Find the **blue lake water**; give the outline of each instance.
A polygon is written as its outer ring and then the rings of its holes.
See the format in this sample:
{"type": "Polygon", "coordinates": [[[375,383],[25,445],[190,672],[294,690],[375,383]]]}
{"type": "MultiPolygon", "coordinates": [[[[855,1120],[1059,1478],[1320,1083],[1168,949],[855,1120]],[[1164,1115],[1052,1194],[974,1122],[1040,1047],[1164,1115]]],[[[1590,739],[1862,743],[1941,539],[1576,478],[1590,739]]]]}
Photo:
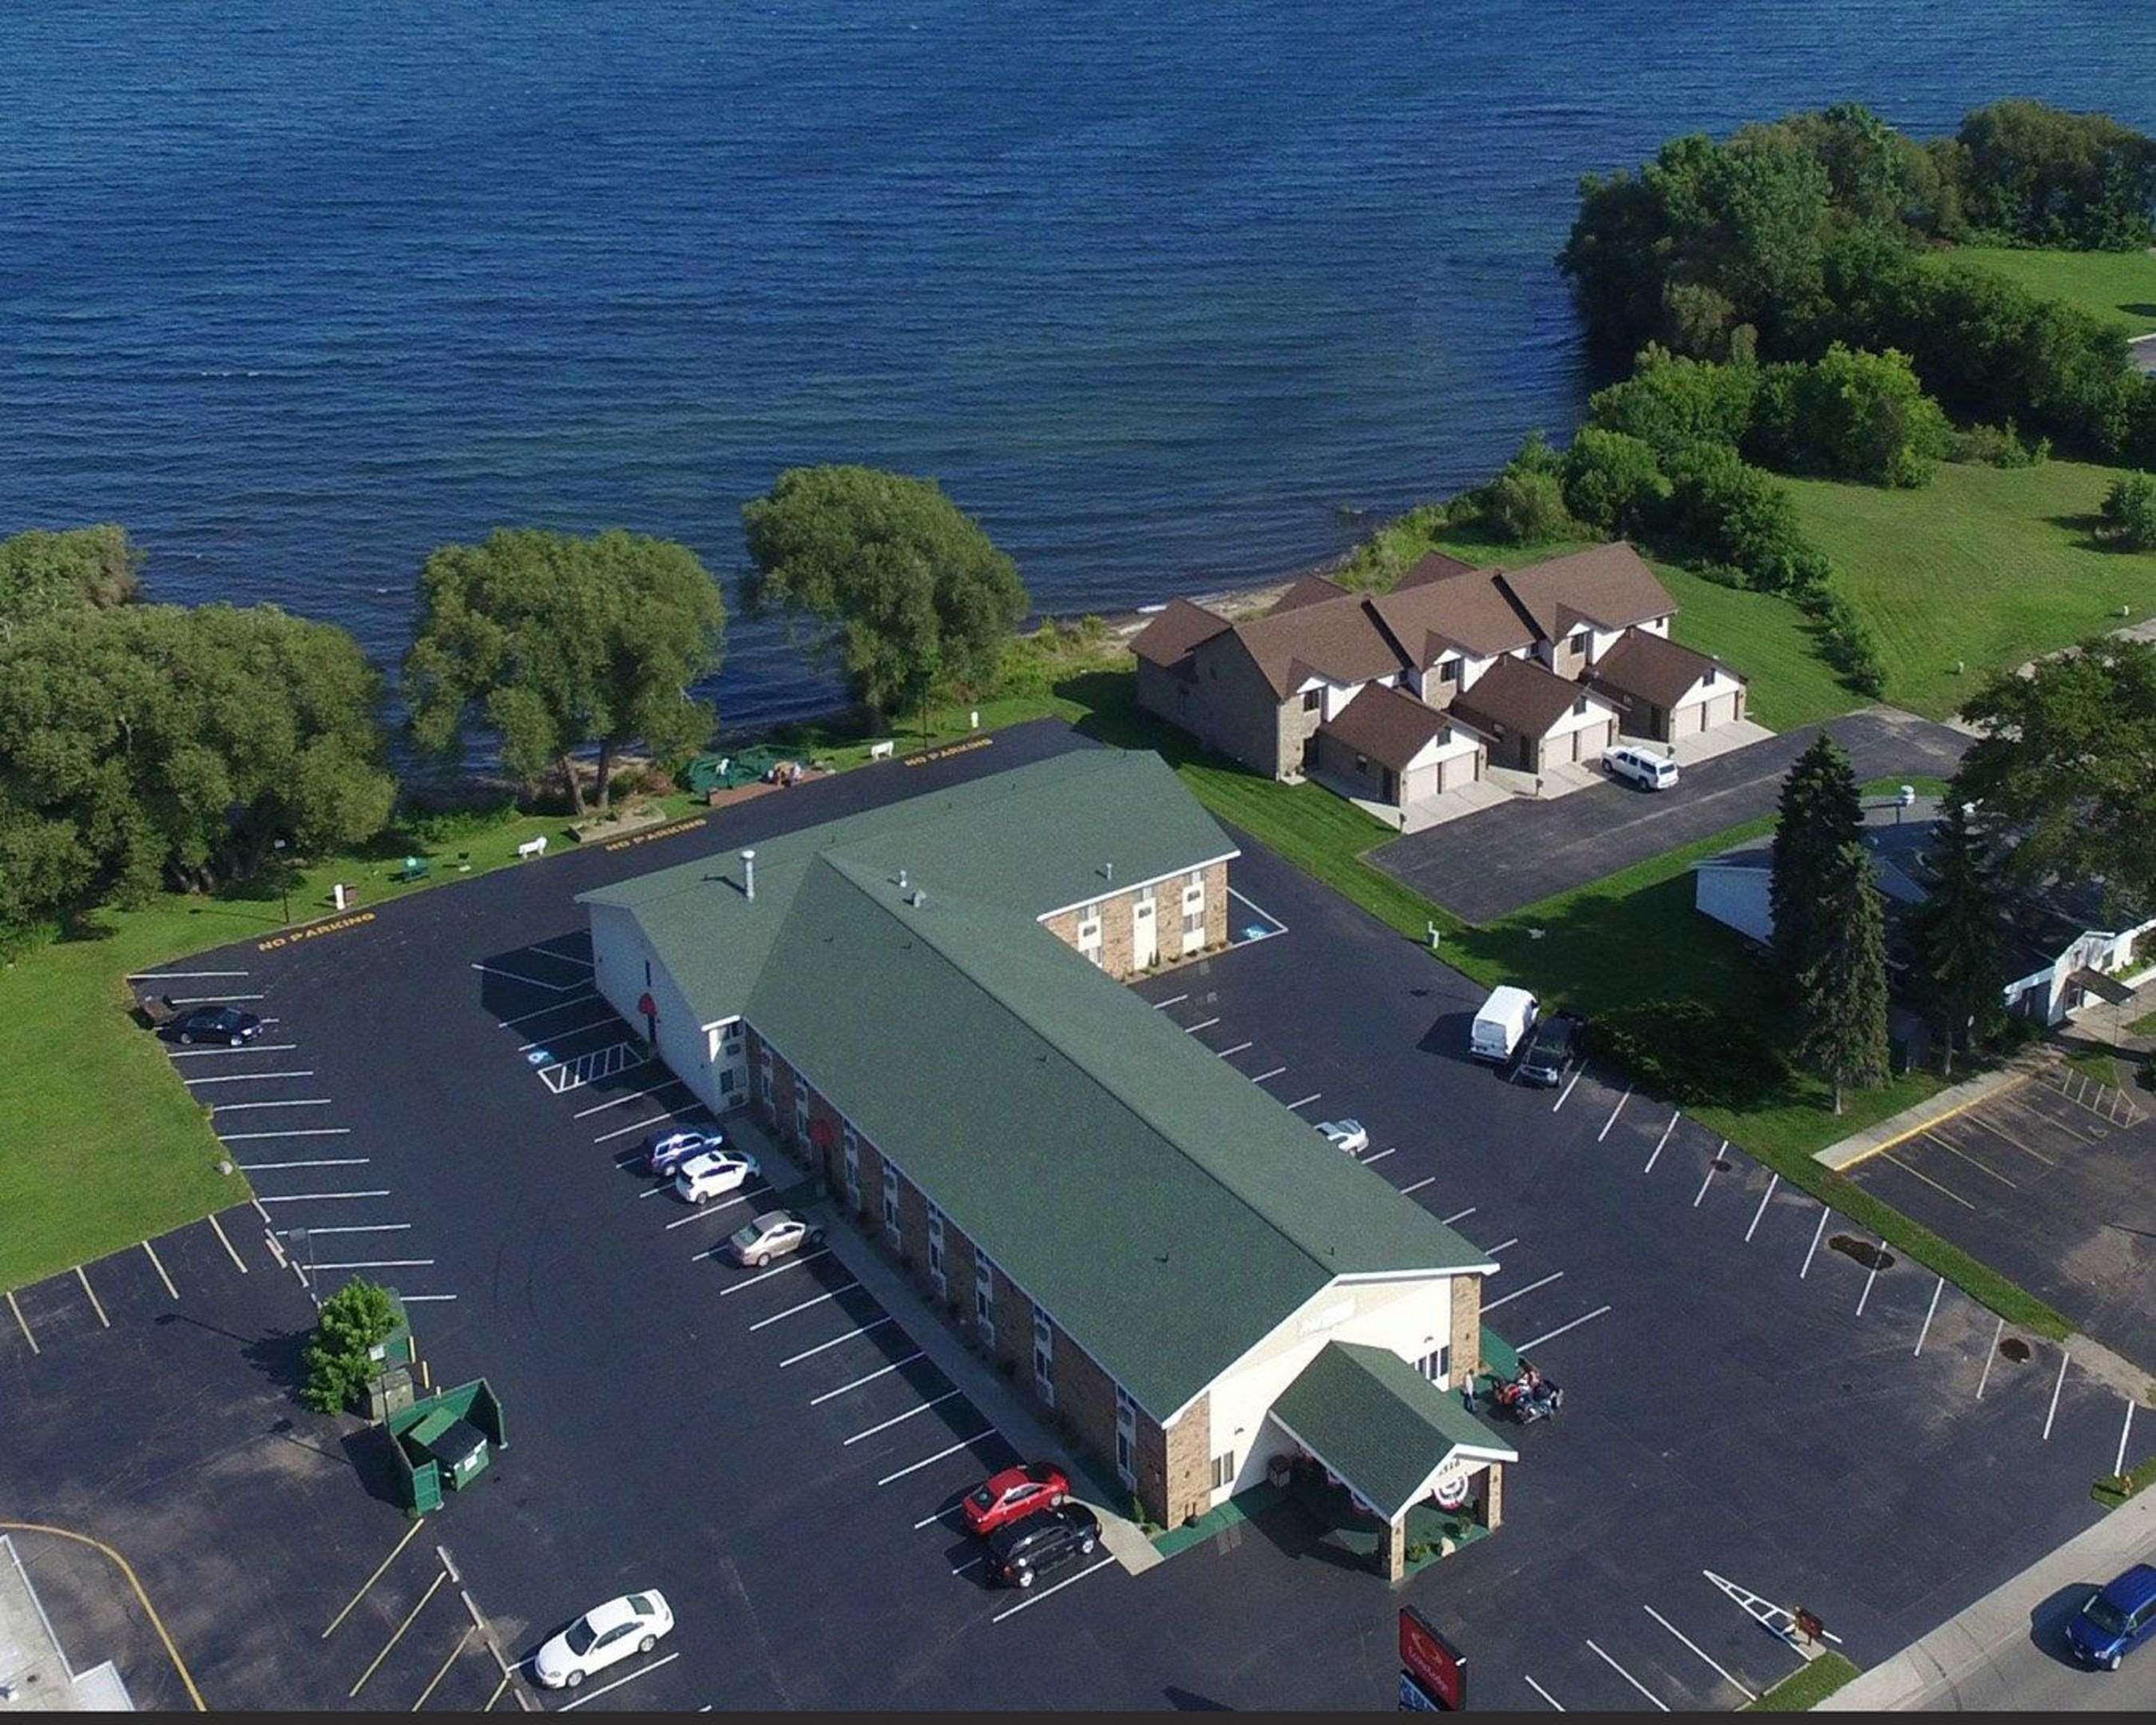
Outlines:
{"type": "MultiPolygon", "coordinates": [[[[742,562],[738,508],[788,464],[850,459],[937,475],[1015,557],[1042,608],[1106,609],[1301,566],[1342,548],[1362,520],[1481,477],[1529,428],[1570,429],[1585,379],[1574,320],[1554,266],[1581,172],[1635,163],[1665,137],[1851,97],[1925,133],[2003,94],[2027,94],[2156,128],[2156,7],[2134,0],[1548,0],[1530,3],[1002,4],[1000,0],[524,0],[355,7],[73,2],[0,15],[0,530],[117,518],[147,546],[157,596],[273,602],[344,624],[393,665],[408,641],[413,575],[429,547],[505,522],[629,526],[683,538],[729,577],[742,562]]],[[[717,693],[731,724],[785,717],[829,700],[768,624],[735,629],[717,693]]]]}

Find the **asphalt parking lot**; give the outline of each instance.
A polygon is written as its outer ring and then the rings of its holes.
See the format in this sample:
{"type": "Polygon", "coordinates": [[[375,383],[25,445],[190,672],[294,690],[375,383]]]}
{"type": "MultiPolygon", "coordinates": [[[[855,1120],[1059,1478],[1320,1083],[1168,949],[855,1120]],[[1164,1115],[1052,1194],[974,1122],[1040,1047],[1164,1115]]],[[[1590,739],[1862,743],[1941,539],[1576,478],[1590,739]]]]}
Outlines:
{"type": "Polygon", "coordinates": [[[2156,1124],[2133,1098],[2094,1086],[2070,1067],[2054,1067],[1887,1147],[1848,1171],[1852,1178],[1942,1235],[2000,1269],[2069,1317],[2082,1332],[2156,1373],[2156,1124]]]}
{"type": "MultiPolygon", "coordinates": [[[[1823,728],[1808,726],[1684,769],[1676,788],[1652,794],[1612,782],[1549,801],[1517,800],[1383,845],[1370,860],[1469,922],[1485,922],[1774,811],[1782,776],[1823,728]]],[[[1948,727],[1889,709],[1876,708],[1830,721],[1825,727],[1849,750],[1858,781],[1909,775],[1950,777],[1970,740],[1948,727]]]]}
{"type": "MultiPolygon", "coordinates": [[[[946,1371],[932,1329],[878,1292],[855,1237],[757,1273],[727,1266],[711,1250],[756,1200],[690,1211],[623,1164],[644,1134],[695,1109],[592,992],[576,891],[1075,743],[1060,726],[1034,726],[924,769],[879,768],[743,805],[697,828],[413,897],[367,922],[192,963],[277,1021],[245,1058],[175,1061],[182,1075],[242,1078],[213,1093],[301,1106],[219,1111],[227,1136],[285,1117],[334,1137],[237,1142],[236,1159],[319,1165],[259,1169],[248,1289],[301,1299],[298,1275],[272,1262],[304,1227],[318,1285],[362,1272],[435,1297],[413,1312],[437,1383],[485,1375],[503,1399],[511,1444],[485,1485],[413,1536],[330,1444],[287,1464],[312,1496],[223,1494],[204,1544],[247,1551],[254,1519],[337,1528],[333,1559],[290,1585],[272,1562],[254,1592],[198,1588],[182,1646],[247,1634],[275,1643],[275,1658],[225,1657],[224,1705],[410,1705],[449,1656],[434,1705],[484,1705],[500,1676],[484,1648],[454,1647],[464,1590],[511,1662],[598,1599],[652,1584],[667,1591],[683,1627],[655,1651],[549,1707],[1392,1707],[1394,1594],[1283,1506],[1137,1576],[1102,1563],[1023,1598],[986,1588],[950,1516],[963,1490],[1017,1452],[994,1403],[946,1371]],[[393,1558],[326,1643],[320,1631],[386,1557],[393,1558]],[[408,1615],[413,1621],[356,1698],[349,1688],[408,1615]]],[[[2111,1466],[2123,1404],[2044,1343],[2012,1359],[1987,1313],[1869,1245],[1696,1126],[1586,1075],[1563,1092],[1523,1091],[1459,1058],[1476,991],[1389,932],[1246,844],[1234,925],[1265,936],[1145,986],[1162,1012],[1312,1121],[1352,1113],[1371,1127],[1373,1168],[1495,1254],[1488,1320],[1567,1386],[1560,1418],[1523,1430],[1501,1533],[1422,1573],[1405,1591],[1469,1651],[1477,1707],[1729,1707],[1787,1673],[1796,1656],[1753,1620],[1746,1599],[1810,1604],[1861,1661],[1897,1648],[2093,1517],[2087,1483],[2111,1466]]],[[[141,1459],[142,1435],[86,1464],[62,1440],[126,1394],[201,1446],[249,1427],[232,1409],[257,1318],[221,1324],[221,1364],[147,1353],[119,1376],[54,1381],[32,1497],[73,1512],[151,1502],[180,1538],[200,1537],[193,1460],[141,1459]],[[108,1482],[124,1466],[157,1482],[116,1497],[108,1482]]],[[[69,1276],[23,1292],[42,1353],[0,1335],[9,1377],[97,1351],[103,1332],[69,1276]]],[[[257,1425],[309,1430],[284,1389],[245,1378],[257,1425]]],[[[217,1240],[200,1225],[185,1261],[217,1266],[217,1240]]]]}

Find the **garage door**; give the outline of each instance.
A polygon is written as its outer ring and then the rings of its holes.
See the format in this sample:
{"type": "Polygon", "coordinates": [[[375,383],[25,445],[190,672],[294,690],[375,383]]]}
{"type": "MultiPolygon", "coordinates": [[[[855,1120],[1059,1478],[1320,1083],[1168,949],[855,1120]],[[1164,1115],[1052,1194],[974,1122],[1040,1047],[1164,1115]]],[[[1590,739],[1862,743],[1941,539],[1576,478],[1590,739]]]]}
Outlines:
{"type": "Polygon", "coordinates": [[[1679,710],[1675,717],[1674,732],[1680,736],[1704,731],[1731,722],[1735,717],[1737,696],[1732,692],[1706,699],[1695,706],[1679,710]]]}
{"type": "Polygon", "coordinates": [[[1573,733],[1573,747],[1572,757],[1575,762],[1596,760],[1612,742],[1611,727],[1607,721],[1600,725],[1585,727],[1573,733]]]}

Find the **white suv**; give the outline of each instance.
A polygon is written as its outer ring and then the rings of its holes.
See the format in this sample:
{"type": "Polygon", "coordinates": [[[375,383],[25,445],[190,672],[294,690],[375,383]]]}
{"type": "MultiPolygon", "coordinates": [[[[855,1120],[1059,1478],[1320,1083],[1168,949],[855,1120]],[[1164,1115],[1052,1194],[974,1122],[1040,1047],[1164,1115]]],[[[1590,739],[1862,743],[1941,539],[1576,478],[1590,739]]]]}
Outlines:
{"type": "Polygon", "coordinates": [[[1645,790],[1656,791],[1673,788],[1678,783],[1679,769],[1675,760],[1630,745],[1623,745],[1605,750],[1602,759],[1609,773],[1645,790]]]}

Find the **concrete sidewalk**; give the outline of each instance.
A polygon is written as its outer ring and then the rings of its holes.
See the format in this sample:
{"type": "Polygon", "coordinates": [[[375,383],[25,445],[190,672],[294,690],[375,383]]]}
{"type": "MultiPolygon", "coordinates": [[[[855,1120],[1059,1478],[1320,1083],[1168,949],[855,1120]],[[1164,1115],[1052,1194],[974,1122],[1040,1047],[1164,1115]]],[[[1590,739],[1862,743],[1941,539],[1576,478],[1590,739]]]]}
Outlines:
{"type": "Polygon", "coordinates": [[[2028,1082],[2050,1055],[2040,1048],[2018,1055],[2003,1066],[1948,1087],[1914,1106],[1815,1153],[1815,1160],[1839,1173],[1999,1093],[2028,1082]]]}
{"type": "Polygon", "coordinates": [[[2050,1650],[2032,1647],[2032,1622],[2041,1605],[2076,1584],[2099,1585],[2137,1561],[2156,1560],[2156,1492],[2146,1491],[1899,1654],[1874,1667],[1820,1703],[1816,1711],[1987,1709],[2018,1705],[2027,1666],[2031,1656],[2046,1664],[2057,1663],[2050,1650]]]}

